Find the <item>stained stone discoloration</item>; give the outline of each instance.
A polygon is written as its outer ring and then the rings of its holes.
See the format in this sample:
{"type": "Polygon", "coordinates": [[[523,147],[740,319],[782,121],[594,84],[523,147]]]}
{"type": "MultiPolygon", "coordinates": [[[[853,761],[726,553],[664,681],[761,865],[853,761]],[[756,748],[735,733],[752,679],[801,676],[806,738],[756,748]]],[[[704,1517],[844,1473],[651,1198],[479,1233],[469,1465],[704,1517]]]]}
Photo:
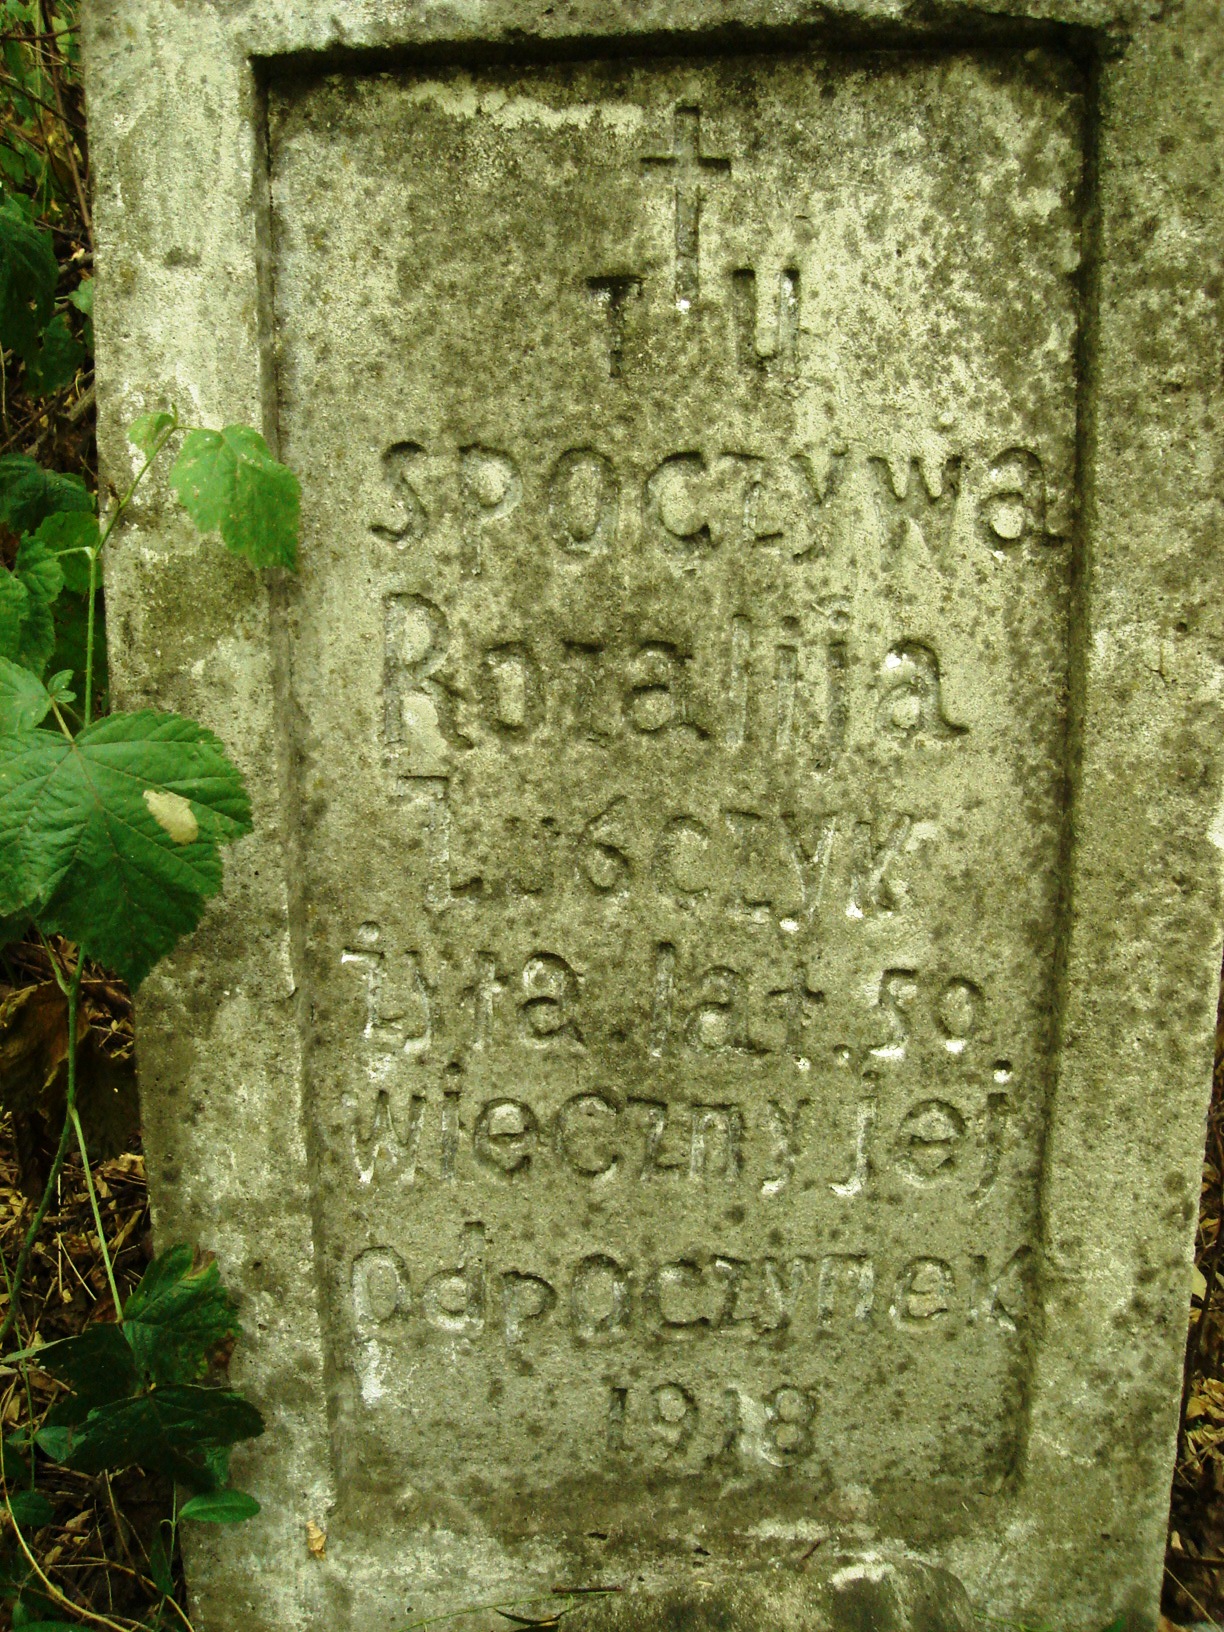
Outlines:
{"type": "Polygon", "coordinates": [[[583,1608],[591,1627],[948,1627],[991,1615],[1149,1626],[1157,1592],[1213,1008],[1219,732],[1214,487],[1220,43],[1209,5],[1165,19],[1106,3],[1014,4],[1012,33],[970,6],[918,9],[638,6],[222,6],[94,1],[89,42],[100,248],[99,346],[104,455],[119,480],[122,419],[174,397],[193,419],[260,419],[304,481],[302,572],[272,586],[190,541],[156,493],[120,544],[107,585],[119,692],[201,716],[232,745],[252,784],[258,820],[207,923],[142,996],[141,1058],[159,1230],[216,1248],[245,1301],[239,1376],[273,1418],[245,1471],[266,1506],[256,1526],[197,1545],[191,1569],[205,1627],[365,1626],[600,1580],[627,1590],[583,1608]],[[308,1519],[328,1529],[322,1561],[304,1548],[308,1519]]]}

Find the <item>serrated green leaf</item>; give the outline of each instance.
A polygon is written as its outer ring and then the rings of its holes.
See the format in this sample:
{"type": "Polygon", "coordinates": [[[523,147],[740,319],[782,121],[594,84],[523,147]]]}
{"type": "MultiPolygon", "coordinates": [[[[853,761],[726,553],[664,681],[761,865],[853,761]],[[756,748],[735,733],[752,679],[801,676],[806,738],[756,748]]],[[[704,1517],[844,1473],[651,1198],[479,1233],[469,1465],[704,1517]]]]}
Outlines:
{"type": "Polygon", "coordinates": [[[29,597],[26,589],[12,572],[0,566],[0,654],[15,661],[20,650],[22,633],[29,607],[29,597]]]}
{"type": "Polygon", "coordinates": [[[13,1516],[19,1525],[32,1529],[38,1528],[50,1522],[54,1515],[54,1509],[46,1497],[39,1492],[23,1488],[23,1490],[9,1492],[8,1503],[13,1516]]]}
{"type": "Polygon", "coordinates": [[[93,501],[80,477],[42,468],[33,458],[23,454],[0,455],[0,521],[18,535],[32,533],[49,514],[65,511],[94,511],[93,501]]]}
{"type": "Polygon", "coordinates": [[[179,1510],[179,1518],[211,1523],[228,1524],[243,1522],[257,1516],[261,1510],[259,1502],[247,1493],[231,1488],[194,1495],[179,1510]]]}
{"type": "Polygon", "coordinates": [[[300,484],[292,471],[274,460],[262,436],[251,427],[229,426],[220,431],[194,430],[189,433],[170,473],[171,484],[198,527],[204,532],[219,531],[228,548],[261,567],[295,567],[300,516],[300,484]]]}
{"type": "Polygon", "coordinates": [[[15,574],[31,596],[50,606],[64,587],[64,574],[57,555],[36,537],[25,537],[20,544],[14,568],[15,574]]]}
{"type": "Polygon", "coordinates": [[[99,521],[91,511],[69,511],[55,513],[45,518],[31,536],[32,541],[44,547],[56,560],[62,572],[64,586],[74,593],[84,594],[89,592],[90,578],[88,550],[97,548],[100,542],[99,521]]]}
{"type": "Polygon", "coordinates": [[[261,1415],[249,1402],[227,1390],[173,1384],[93,1409],[82,1426],[75,1428],[66,1464],[88,1474],[137,1464],[148,1472],[161,1472],[197,1491],[212,1488],[212,1478],[204,1462],[205,1451],[258,1436],[265,1429],[261,1415]]]}
{"type": "Polygon", "coordinates": [[[26,537],[19,547],[13,574],[27,592],[28,599],[19,637],[16,660],[41,676],[55,648],[55,629],[52,608],[64,585],[63,572],[55,555],[35,539],[26,537]]]}
{"type": "Polygon", "coordinates": [[[62,669],[51,676],[45,683],[45,688],[55,702],[70,703],[75,700],[76,693],[71,689],[73,674],[72,669],[62,669]]]}
{"type": "Polygon", "coordinates": [[[140,1382],[135,1357],[120,1327],[110,1321],[90,1325],[78,1335],[6,1356],[6,1364],[24,1359],[65,1385],[90,1408],[124,1399],[136,1390],[140,1382]]]}
{"type": "Polygon", "coordinates": [[[126,1304],[123,1313],[123,1332],[141,1369],[156,1383],[192,1383],[205,1375],[215,1353],[237,1335],[234,1300],[222,1285],[216,1263],[211,1259],[194,1267],[191,1247],[179,1245],[156,1257],[126,1304]]]}
{"type": "Polygon", "coordinates": [[[48,689],[34,673],[9,659],[0,657],[0,735],[29,731],[39,725],[51,708],[52,697],[48,689]]]}
{"type": "Polygon", "coordinates": [[[64,315],[60,313],[54,316],[43,331],[39,343],[27,356],[26,387],[33,396],[48,396],[70,383],[86,359],[86,348],[72,332],[64,315]]]}
{"type": "Polygon", "coordinates": [[[151,967],[199,922],[204,900],[220,887],[220,846],[251,830],[250,807],[241,775],[227,758],[220,742],[202,726],[173,714],[146,710],[112,715],[85,728],[73,741],[46,729],[0,738],[0,914],[31,909],[44,929],[63,933],[136,987],[151,967]]]}
{"type": "Polygon", "coordinates": [[[35,348],[40,332],[51,318],[58,275],[58,267],[51,233],[33,225],[7,198],[0,206],[0,344],[25,356],[35,348]]]}
{"type": "Polygon", "coordinates": [[[177,413],[173,411],[156,411],[139,416],[128,429],[128,441],[148,457],[152,455],[161,439],[177,425],[177,413]]]}

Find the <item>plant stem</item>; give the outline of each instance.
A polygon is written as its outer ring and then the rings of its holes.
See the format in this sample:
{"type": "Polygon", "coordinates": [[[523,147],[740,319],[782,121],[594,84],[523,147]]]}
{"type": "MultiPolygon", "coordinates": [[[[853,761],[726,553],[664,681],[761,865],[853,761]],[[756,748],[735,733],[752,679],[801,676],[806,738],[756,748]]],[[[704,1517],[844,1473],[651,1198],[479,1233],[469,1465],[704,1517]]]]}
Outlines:
{"type": "Polygon", "coordinates": [[[87,728],[92,721],[92,699],[95,633],[95,615],[97,584],[98,550],[94,549],[89,554],[89,583],[87,603],[87,621],[85,675],[83,710],[84,724],[87,728]]]}
{"type": "Polygon", "coordinates": [[[174,420],[160,436],[127,490],[120,499],[103,532],[97,547],[99,554],[109,539],[118,521],[131,500],[137,488],[149,469],[176,431],[182,428],[178,422],[176,410],[172,409],[174,420]]]}
{"type": "Polygon", "coordinates": [[[92,706],[98,564],[101,553],[139,485],[155,460],[178,428],[177,413],[174,411],[174,423],[163,432],[146,458],[129,487],[119,500],[89,559],[89,588],[87,600],[87,620],[84,707],[84,723],[87,728],[92,721],[92,706]]]}
{"type": "Polygon", "coordinates": [[[69,1114],[75,1131],[82,1160],[84,1174],[99,1241],[99,1245],[114,1305],[116,1322],[121,1319],[121,1303],[105,1238],[104,1230],[91,1170],[87,1147],[76,1106],[72,1104],[69,1114]]]}

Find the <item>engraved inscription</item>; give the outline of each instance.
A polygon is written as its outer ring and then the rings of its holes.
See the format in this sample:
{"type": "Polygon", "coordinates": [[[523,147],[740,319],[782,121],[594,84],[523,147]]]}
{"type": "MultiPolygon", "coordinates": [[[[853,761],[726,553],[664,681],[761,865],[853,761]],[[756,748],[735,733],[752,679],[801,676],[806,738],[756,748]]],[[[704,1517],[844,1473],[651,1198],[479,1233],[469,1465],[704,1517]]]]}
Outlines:
{"type": "Polygon", "coordinates": [[[701,111],[698,106],[676,106],[672,121],[671,151],[667,154],[644,156],[641,162],[646,171],[661,170],[673,180],[675,272],[675,300],[680,310],[687,310],[700,296],[700,227],[702,207],[708,182],[714,177],[727,176],[731,170],[731,161],[725,157],[714,157],[702,152],[701,111]]]}
{"type": "Polygon", "coordinates": [[[302,571],[284,600],[295,926],[316,1265],[341,1537],[414,1496],[425,1515],[454,1509],[510,1550],[526,1511],[542,1546],[586,1511],[648,1536],[654,1510],[686,1514],[685,1530],[869,1517],[879,1535],[904,1534],[913,1492],[940,1480],[975,1513],[1000,1499],[1024,1446],[1041,1261],[1038,1197],[1051,1079],[1060,912],[1075,516],[1080,81],[1047,49],[824,55],[809,42],[775,54],[726,42],[716,56],[397,64],[380,73],[268,80],[279,434],[303,485],[302,571]],[[364,200],[354,213],[333,185],[341,155],[364,200]]]}

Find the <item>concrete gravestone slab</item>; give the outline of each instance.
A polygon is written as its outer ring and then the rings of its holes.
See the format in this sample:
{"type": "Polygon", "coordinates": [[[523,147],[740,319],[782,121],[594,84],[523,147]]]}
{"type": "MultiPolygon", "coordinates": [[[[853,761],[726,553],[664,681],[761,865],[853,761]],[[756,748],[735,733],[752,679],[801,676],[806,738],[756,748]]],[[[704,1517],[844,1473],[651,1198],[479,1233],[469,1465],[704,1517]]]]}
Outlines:
{"type": "Polygon", "coordinates": [[[587,1530],[635,1522],[634,1471],[702,1511],[731,1486],[750,1523],[848,1484],[888,1486],[890,1506],[929,1513],[931,1481],[962,1496],[1003,1480],[1015,1455],[1048,1055],[1059,828],[1066,685],[1067,518],[1074,467],[1079,86],[1047,63],[904,62],[871,71],[805,56],[710,65],[565,67],[273,87],[270,135],[283,453],[305,475],[308,534],[293,630],[313,1031],[309,1096],[345,1494],[360,1526],[409,1479],[427,1504],[462,1499],[587,1530]],[[362,207],[334,179],[348,165],[362,207]]]}
{"type": "MultiPolygon", "coordinates": [[[[141,1039],[160,1226],[215,1244],[246,1300],[248,1381],[274,1422],[251,1467],[268,1515],[193,1560],[205,1625],[386,1624],[569,1582],[630,1588],[583,1611],[591,1624],[960,1626],[970,1611],[1149,1618],[1155,1605],[1212,1002],[1215,772],[1204,767],[1216,673],[1192,637],[1201,585],[1166,561],[1158,614],[1141,564],[1116,609],[1089,573],[1114,389],[1110,322],[1104,15],[1065,8],[1077,31],[972,41],[859,41],[758,33],[732,51],[681,7],[621,20],[634,52],[611,55],[589,19],[526,24],[512,5],[455,16],[407,6],[377,27],[354,5],[326,24],[279,5],[194,14],[157,1],[93,9],[91,75],[100,175],[102,380],[116,419],[159,392],[191,398],[193,415],[264,417],[304,484],[302,572],[271,589],[218,558],[190,558],[156,509],[142,517],[109,580],[119,685],[208,718],[248,768],[264,820],[212,921],[145,998],[141,1039]],[[1143,686],[1130,783],[1173,852],[1141,859],[1132,798],[1091,782],[1143,686]],[[199,218],[136,160],[141,99],[191,177],[221,170],[199,218]],[[1150,1014],[1153,869],[1181,869],[1159,936],[1188,1019],[1150,1014]],[[1095,845],[1132,884],[1126,922],[1088,860],[1095,845]],[[1181,732],[1195,786],[1167,804],[1168,746],[1181,732]],[[173,124],[167,75],[198,86],[205,106],[173,124]],[[488,57],[513,26],[544,36],[519,62],[488,57]],[[227,324],[206,315],[237,265],[244,291],[227,324]],[[1109,1451],[1098,1394],[1140,1441],[1109,1451]],[[329,1531],[323,1560],[306,1555],[307,1519],[329,1531]]],[[[1153,536],[1200,513],[1162,488],[1153,536]]],[[[1120,421],[1119,469],[1138,455],[1120,421]]]]}

